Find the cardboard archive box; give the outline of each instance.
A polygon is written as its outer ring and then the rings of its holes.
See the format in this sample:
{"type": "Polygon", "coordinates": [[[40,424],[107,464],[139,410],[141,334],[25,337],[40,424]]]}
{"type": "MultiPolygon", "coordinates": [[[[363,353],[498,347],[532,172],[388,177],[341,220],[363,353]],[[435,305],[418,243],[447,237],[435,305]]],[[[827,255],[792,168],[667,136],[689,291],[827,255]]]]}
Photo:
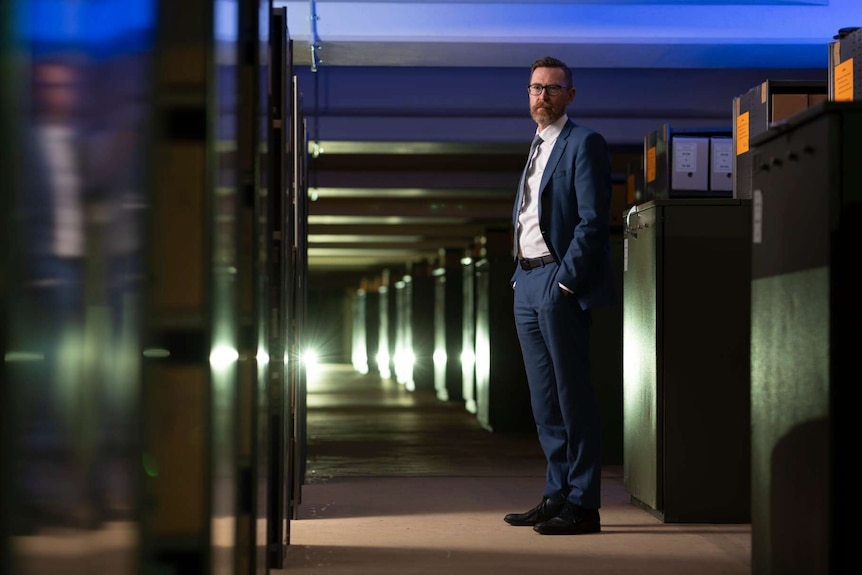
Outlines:
{"type": "Polygon", "coordinates": [[[751,199],[751,179],[752,171],[750,149],[752,139],[769,129],[774,124],[784,121],[818,103],[828,99],[828,87],[825,81],[767,80],[733,99],[733,197],[739,199],[751,199]]]}
{"type": "Polygon", "coordinates": [[[828,95],[830,101],[849,101],[862,100],[862,28],[849,28],[840,30],[835,42],[829,45],[829,78],[828,82],[829,88],[828,95]]]}
{"type": "Polygon", "coordinates": [[[658,199],[678,199],[731,197],[731,189],[723,181],[728,179],[727,172],[733,168],[726,160],[727,142],[731,142],[732,128],[674,129],[667,124],[644,137],[644,187],[643,202],[658,199]]]}

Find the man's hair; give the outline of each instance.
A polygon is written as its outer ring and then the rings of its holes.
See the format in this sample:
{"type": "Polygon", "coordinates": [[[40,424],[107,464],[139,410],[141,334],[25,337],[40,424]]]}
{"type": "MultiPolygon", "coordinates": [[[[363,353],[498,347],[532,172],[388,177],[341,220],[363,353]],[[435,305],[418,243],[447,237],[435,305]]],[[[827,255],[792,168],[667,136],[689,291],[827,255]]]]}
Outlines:
{"type": "Polygon", "coordinates": [[[567,64],[560,60],[549,56],[547,56],[534,61],[531,67],[531,77],[535,69],[542,67],[561,68],[564,72],[568,88],[573,87],[572,73],[567,64]]]}

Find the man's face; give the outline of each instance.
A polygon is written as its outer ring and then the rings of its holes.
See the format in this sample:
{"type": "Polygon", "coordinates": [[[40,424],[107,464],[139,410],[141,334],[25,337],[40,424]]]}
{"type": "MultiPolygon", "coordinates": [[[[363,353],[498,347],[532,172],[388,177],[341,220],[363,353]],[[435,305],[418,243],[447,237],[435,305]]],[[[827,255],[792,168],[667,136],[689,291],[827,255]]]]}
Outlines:
{"type": "Polygon", "coordinates": [[[567,107],[572,101],[575,95],[575,89],[566,85],[564,69],[550,67],[539,67],[534,70],[531,76],[530,84],[537,84],[545,86],[556,85],[564,87],[556,96],[549,95],[548,90],[544,90],[537,96],[530,94],[530,113],[535,122],[542,128],[551,124],[563,116],[567,107]]]}

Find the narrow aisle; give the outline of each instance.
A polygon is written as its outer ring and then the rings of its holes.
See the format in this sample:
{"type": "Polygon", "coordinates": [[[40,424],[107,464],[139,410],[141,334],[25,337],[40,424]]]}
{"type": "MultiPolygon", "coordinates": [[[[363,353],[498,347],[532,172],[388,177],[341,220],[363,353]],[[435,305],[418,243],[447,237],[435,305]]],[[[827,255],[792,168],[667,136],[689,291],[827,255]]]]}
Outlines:
{"type": "Polygon", "coordinates": [[[501,521],[505,513],[530,509],[538,500],[544,476],[544,461],[534,434],[504,434],[487,432],[460,402],[442,403],[431,392],[409,392],[393,381],[358,374],[346,365],[327,365],[316,380],[310,378],[308,400],[308,472],[297,519],[292,520],[286,568],[275,573],[378,575],[394,574],[503,575],[548,571],[585,574],[635,573],[748,575],[750,571],[750,525],[668,525],[631,504],[623,488],[621,468],[605,468],[603,485],[602,534],[579,536],[541,536],[528,527],[512,527],[501,521]]]}
{"type": "Polygon", "coordinates": [[[393,380],[385,380],[371,375],[363,376],[345,364],[323,366],[319,379],[310,378],[308,398],[308,483],[315,483],[345,477],[530,475],[542,477],[544,470],[544,460],[534,433],[504,434],[491,433],[481,427],[475,415],[466,411],[462,402],[441,402],[431,390],[410,392],[393,380]]]}

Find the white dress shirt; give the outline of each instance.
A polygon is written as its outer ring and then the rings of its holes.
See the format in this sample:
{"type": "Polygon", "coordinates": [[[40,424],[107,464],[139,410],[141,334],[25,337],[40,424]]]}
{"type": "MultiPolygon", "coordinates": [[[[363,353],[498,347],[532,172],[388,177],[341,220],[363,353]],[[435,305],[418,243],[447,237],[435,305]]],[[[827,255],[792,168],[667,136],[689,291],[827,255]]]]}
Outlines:
{"type": "Polygon", "coordinates": [[[565,114],[561,118],[538,133],[543,140],[536,150],[526,176],[524,188],[524,198],[518,218],[518,233],[519,241],[518,258],[531,259],[549,255],[550,251],[547,246],[541,233],[538,216],[539,188],[543,174],[555,142],[568,118],[565,114]]]}

